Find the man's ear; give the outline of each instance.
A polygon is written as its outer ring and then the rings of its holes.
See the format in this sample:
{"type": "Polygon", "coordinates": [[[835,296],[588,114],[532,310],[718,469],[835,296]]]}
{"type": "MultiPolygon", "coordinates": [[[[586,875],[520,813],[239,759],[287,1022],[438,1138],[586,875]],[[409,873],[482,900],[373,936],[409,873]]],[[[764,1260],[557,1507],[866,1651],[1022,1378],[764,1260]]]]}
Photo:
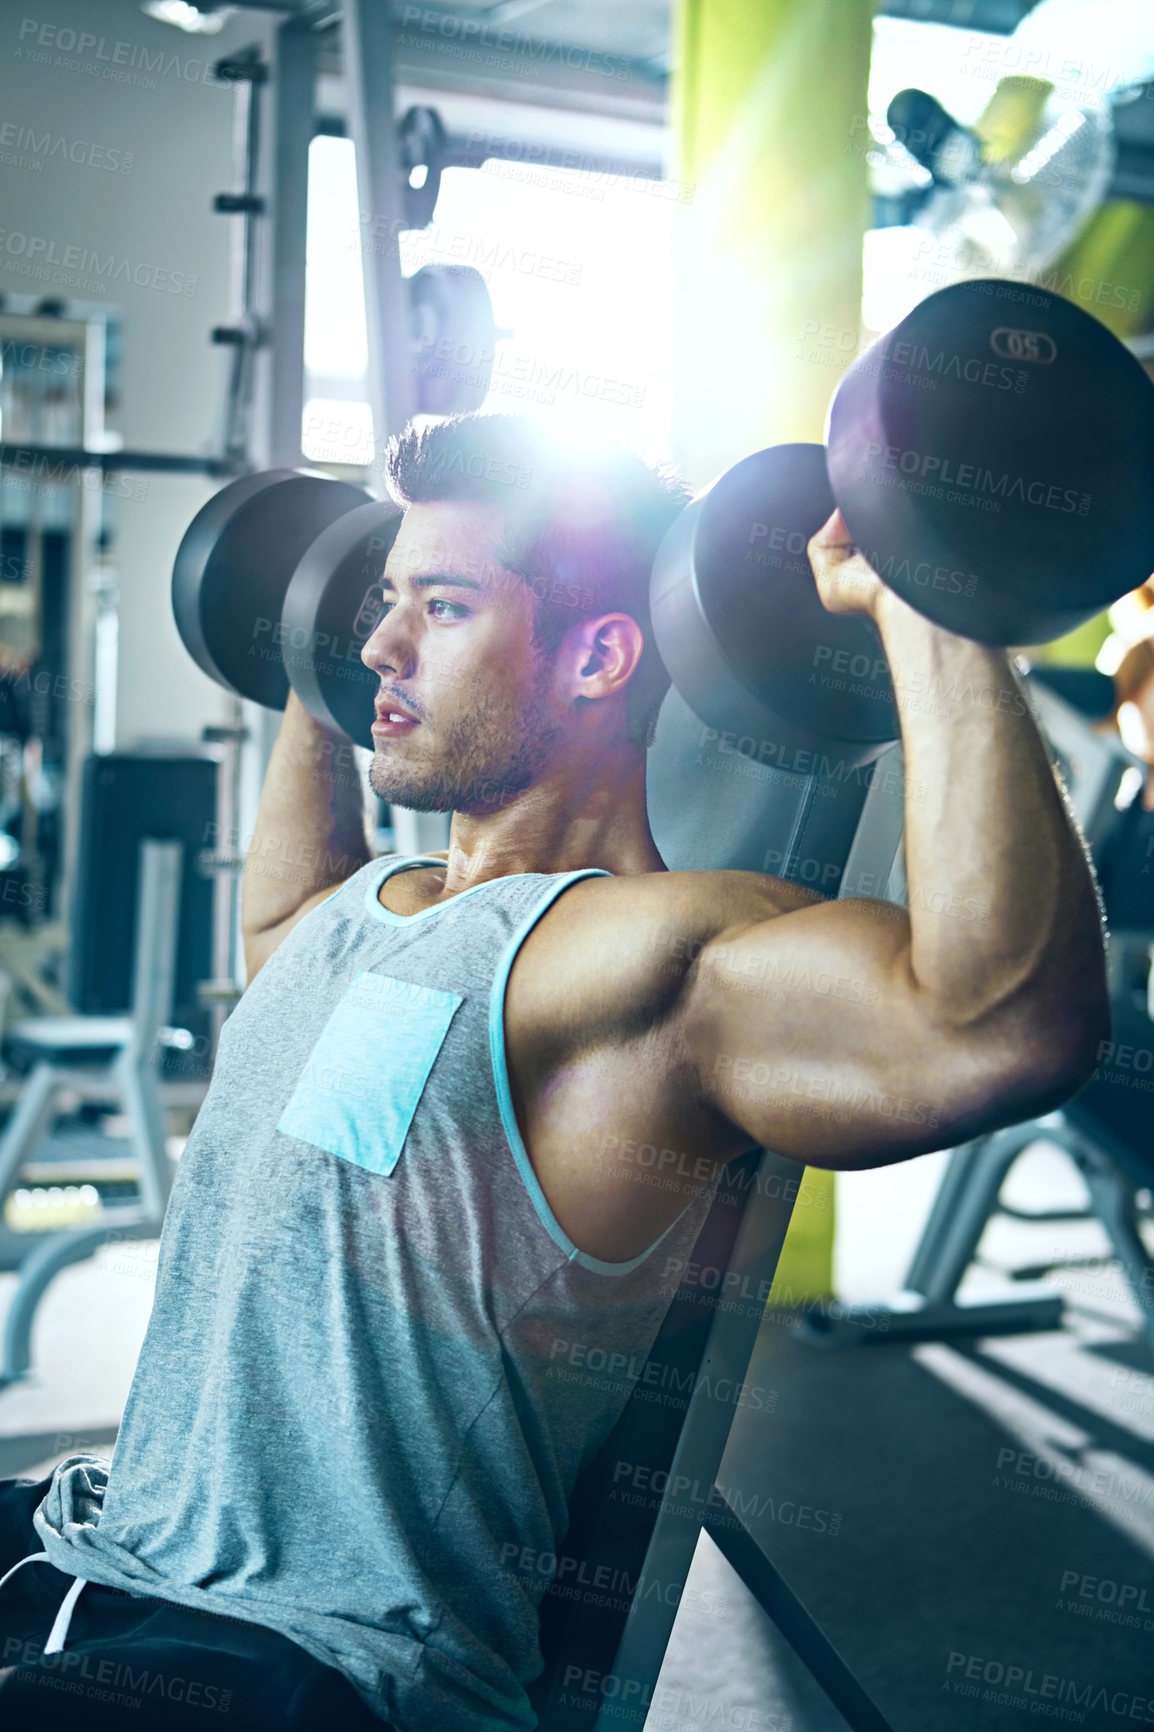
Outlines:
{"type": "Polygon", "coordinates": [[[607,697],[624,690],[644,651],[644,636],[637,622],[627,613],[611,613],[582,622],[578,630],[578,653],[575,660],[576,687],[573,695],[589,698],[607,697]]]}

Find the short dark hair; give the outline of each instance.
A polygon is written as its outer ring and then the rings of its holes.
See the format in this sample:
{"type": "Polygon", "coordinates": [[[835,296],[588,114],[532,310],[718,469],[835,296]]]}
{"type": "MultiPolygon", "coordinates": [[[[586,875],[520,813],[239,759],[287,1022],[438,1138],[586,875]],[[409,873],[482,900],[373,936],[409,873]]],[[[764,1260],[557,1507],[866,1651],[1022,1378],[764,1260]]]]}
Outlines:
{"type": "Polygon", "coordinates": [[[670,682],[655,646],[649,610],[649,582],[654,555],[668,528],[689,501],[690,491],[668,468],[648,465],[627,446],[607,445],[594,449],[568,447],[547,424],[527,416],[477,413],[409,427],[390,441],[385,454],[385,474],[390,493],[401,504],[471,501],[498,506],[505,521],[498,557],[502,566],[523,578],[536,597],[532,642],[542,654],[552,655],[573,623],[608,612],[628,613],[641,629],[646,646],[625,690],[628,739],[647,749],[654,739],[658,712],[670,682]]]}

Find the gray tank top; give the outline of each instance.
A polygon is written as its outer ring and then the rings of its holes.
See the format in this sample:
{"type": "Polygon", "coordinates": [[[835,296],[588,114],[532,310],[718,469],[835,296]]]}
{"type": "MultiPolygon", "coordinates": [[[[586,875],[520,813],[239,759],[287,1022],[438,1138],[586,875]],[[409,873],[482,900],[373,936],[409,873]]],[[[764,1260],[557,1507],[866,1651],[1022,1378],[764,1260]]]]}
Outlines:
{"type": "Polygon", "coordinates": [[[533,1726],[525,1687],[540,1671],[536,1609],[553,1572],[575,1479],[609,1433],[638,1378],[709,1204],[696,1198],[653,1247],[627,1262],[603,1262],[577,1249],[554,1217],[532,1170],[511,1105],[503,1027],[505,982],[522,939],[564,889],[600,869],[499,877],[407,918],[383,908],[376,893],[387,875],[433,858],[374,860],[291,930],[224,1024],[214,1076],[180,1163],[162,1235],[154,1306],[110,1468],[88,1455],[60,1464],[35,1524],[52,1562],[75,1576],[275,1628],[348,1677],[378,1715],[414,1732],[471,1732],[533,1726]]]}

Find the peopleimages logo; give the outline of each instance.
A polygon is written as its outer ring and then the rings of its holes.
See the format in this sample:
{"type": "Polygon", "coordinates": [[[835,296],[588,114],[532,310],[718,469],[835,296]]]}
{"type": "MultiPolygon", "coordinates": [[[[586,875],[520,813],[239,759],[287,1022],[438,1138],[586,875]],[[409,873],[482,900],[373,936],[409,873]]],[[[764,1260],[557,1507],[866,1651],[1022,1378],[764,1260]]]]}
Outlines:
{"type": "Polygon", "coordinates": [[[0,229],[0,252],[7,256],[0,264],[4,269],[28,272],[24,267],[37,260],[36,268],[29,274],[43,274],[44,267],[55,266],[66,272],[80,273],[91,278],[91,286],[102,294],[110,281],[123,281],[173,294],[195,295],[198,283],[197,276],[110,254],[106,256],[89,247],[71,244],[59,248],[54,238],[0,229]],[[23,262],[18,267],[8,264],[9,257],[23,262]]]}
{"type": "Polygon", "coordinates": [[[76,1695],[138,1709],[144,1696],[158,1696],[220,1713],[229,1713],[233,1691],[210,1683],[145,1668],[134,1670],[130,1664],[65,1650],[49,1654],[34,1642],[14,1635],[5,1639],[1,1661],[5,1669],[36,1668],[29,1681],[76,1695]]]}
{"type": "Polygon", "coordinates": [[[78,165],[89,166],[109,172],[132,173],[134,153],[122,149],[54,135],[49,130],[38,134],[33,127],[12,122],[5,122],[0,125],[0,160],[10,163],[27,163],[38,168],[44,160],[57,157],[78,165]],[[19,159],[9,153],[28,153],[19,159]]]}
{"type": "Polygon", "coordinates": [[[576,45],[549,42],[525,36],[522,32],[493,27],[493,18],[487,19],[483,10],[478,18],[470,13],[462,15],[418,5],[406,5],[401,20],[401,31],[436,39],[440,50],[473,62],[485,60],[494,50],[505,56],[513,55],[528,62],[544,65],[552,63],[616,79],[628,79],[631,65],[626,57],[576,45]]]}
{"type": "Polygon", "coordinates": [[[881,473],[874,476],[875,480],[886,481],[888,472],[990,498],[997,510],[1002,500],[1017,500],[1047,509],[1087,516],[1092,502],[1092,495],[1044,481],[992,470],[973,463],[957,463],[954,459],[871,441],[867,444],[867,463],[881,473]]]}
{"type": "Polygon", "coordinates": [[[158,88],[155,78],[141,74],[174,75],[183,82],[224,85],[226,80],[218,79],[212,59],[184,59],[164,46],[152,50],[126,40],[115,40],[32,18],[22,18],[13,57],[32,63],[53,65],[59,68],[151,90],[158,88]]]}
{"type": "MultiPolygon", "coordinates": [[[[864,371],[877,371],[885,364],[887,378],[896,378],[901,382],[917,381],[935,388],[938,380],[952,379],[1004,391],[1023,392],[1027,375],[1011,367],[1002,367],[976,356],[966,356],[948,349],[937,349],[892,333],[881,339],[862,355],[858,364],[864,371]],[[894,374],[894,366],[909,369],[905,374],[894,374]]],[[[999,347],[994,343],[993,336],[1002,337],[999,330],[991,336],[991,346],[1002,359],[1026,359],[1025,355],[1012,354],[1008,346],[999,347]]],[[[1032,333],[1007,332],[1007,338],[1019,339],[1032,333]]]]}
{"type": "Polygon", "coordinates": [[[80,372],[79,354],[74,350],[54,345],[37,344],[8,338],[0,342],[0,372],[7,365],[17,369],[44,371],[58,377],[77,378],[80,372]]]}
{"type": "Polygon", "coordinates": [[[1131,1720],[1144,1719],[1154,1712],[1154,1698],[1048,1673],[1038,1674],[1028,1665],[951,1651],[946,1666],[947,1677],[942,1687],[956,1693],[1056,1718],[1083,1722],[1085,1709],[1098,1710],[1131,1720]],[[1074,1707],[1047,1706],[1042,1703],[1070,1704],[1074,1707]]]}

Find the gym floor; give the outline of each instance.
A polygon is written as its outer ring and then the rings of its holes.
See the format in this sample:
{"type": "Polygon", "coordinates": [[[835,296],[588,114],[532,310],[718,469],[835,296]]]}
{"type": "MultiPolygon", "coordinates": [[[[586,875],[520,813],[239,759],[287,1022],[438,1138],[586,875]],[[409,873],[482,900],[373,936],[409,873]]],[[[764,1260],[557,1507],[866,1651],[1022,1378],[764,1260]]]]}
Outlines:
{"type": "MultiPolygon", "coordinates": [[[[1041,1716],[1089,1729],[1148,1724],[1134,1698],[1154,1697],[1154,1357],[1137,1334],[1138,1311],[1108,1259],[1105,1237],[1096,1223],[1025,1224],[1002,1217],[990,1227],[966,1292],[998,1279],[998,1272],[1072,1259],[1054,1278],[1066,1293],[1068,1322],[1063,1331],[951,1344],[886,1344],[830,1352],[809,1348],[780,1327],[764,1326],[748,1382],[778,1392],[771,1412],[739,1410],[720,1478],[743,1502],[751,1530],[898,1732],[1012,1731],[1041,1716]]],[[[35,1378],[0,1394],[0,1475],[38,1475],[76,1449],[109,1454],[151,1304],[156,1244],[115,1245],[59,1278],[38,1313],[35,1378]]],[[[701,1539],[646,1731],[681,1732],[704,1726],[754,1732],[842,1732],[845,1724],[708,1537],[701,1539]]],[[[837,1281],[845,1298],[878,1298],[899,1286],[945,1160],[937,1154],[909,1164],[838,1178],[837,1281]]],[[[1006,1195],[1033,1208],[1077,1206],[1080,1182],[1063,1157],[1039,1144],[1014,1168],[1006,1195]]],[[[0,1304],[14,1277],[1,1276],[0,1304]]]]}

